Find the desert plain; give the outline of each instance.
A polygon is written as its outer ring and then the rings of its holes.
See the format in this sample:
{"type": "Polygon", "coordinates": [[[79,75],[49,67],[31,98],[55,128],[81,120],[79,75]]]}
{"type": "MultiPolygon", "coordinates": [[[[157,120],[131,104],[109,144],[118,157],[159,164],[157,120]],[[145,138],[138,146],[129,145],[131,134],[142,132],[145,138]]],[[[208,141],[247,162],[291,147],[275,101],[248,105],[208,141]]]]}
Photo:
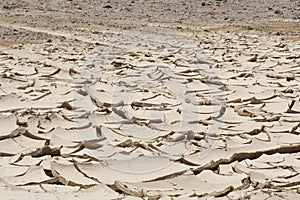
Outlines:
{"type": "Polygon", "coordinates": [[[0,199],[159,199],[163,200],[174,199],[270,199],[300,199],[300,2],[296,0],[252,0],[198,0],[167,0],[163,1],[147,0],[118,1],[112,0],[0,0],[0,199]]]}

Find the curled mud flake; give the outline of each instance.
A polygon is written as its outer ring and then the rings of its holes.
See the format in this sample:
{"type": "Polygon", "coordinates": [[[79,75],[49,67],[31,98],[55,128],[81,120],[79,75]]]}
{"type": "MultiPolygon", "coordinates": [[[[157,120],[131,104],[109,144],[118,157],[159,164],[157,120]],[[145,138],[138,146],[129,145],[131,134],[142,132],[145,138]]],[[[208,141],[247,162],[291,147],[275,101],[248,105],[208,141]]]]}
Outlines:
{"type": "MultiPolygon", "coordinates": [[[[31,100],[36,101],[37,101],[47,96],[52,94],[52,92],[51,91],[48,91],[44,92],[40,95],[36,97],[30,98],[31,100]]],[[[34,96],[36,96],[35,94],[34,96]]]]}
{"type": "Polygon", "coordinates": [[[30,76],[32,76],[38,74],[38,71],[36,67],[32,67],[30,68],[21,68],[17,70],[12,70],[11,72],[15,74],[13,75],[20,76],[27,76],[25,77],[30,76]]]}
{"type": "Polygon", "coordinates": [[[228,186],[229,185],[234,188],[239,187],[241,187],[243,183],[242,183],[241,179],[242,180],[245,178],[247,178],[247,175],[243,174],[234,174],[229,176],[223,175],[221,175],[214,173],[210,170],[205,170],[196,176],[200,179],[208,183],[216,184],[216,185],[220,184],[223,185],[223,184],[228,186]]]}
{"type": "Polygon", "coordinates": [[[258,118],[262,117],[264,118],[268,117],[272,118],[272,115],[276,115],[275,117],[281,116],[284,111],[285,111],[287,106],[287,102],[284,102],[281,98],[278,102],[274,101],[275,102],[265,102],[259,107],[257,111],[260,112],[258,118]]]}
{"type": "Polygon", "coordinates": [[[13,114],[7,114],[9,115],[1,114],[0,115],[0,122],[2,126],[1,125],[0,134],[0,139],[3,139],[15,136],[16,135],[21,134],[15,129],[18,129],[17,121],[17,117],[13,114]]]}
{"type": "Polygon", "coordinates": [[[24,175],[29,169],[30,164],[29,166],[24,166],[8,164],[7,165],[3,165],[0,167],[1,171],[0,172],[0,176],[2,180],[6,178],[9,179],[8,177],[16,177],[24,175]]]}
{"type": "Polygon", "coordinates": [[[19,90],[25,90],[30,87],[33,87],[35,84],[35,80],[31,80],[30,82],[25,85],[19,86],[16,88],[19,90]]]}
{"type": "Polygon", "coordinates": [[[50,182],[52,178],[46,175],[42,166],[32,166],[28,168],[28,169],[24,174],[17,176],[9,176],[3,177],[4,180],[11,185],[20,186],[29,185],[33,185],[43,183],[50,182]]]}
{"type": "Polygon", "coordinates": [[[99,142],[101,142],[106,139],[104,138],[98,138],[100,139],[87,140],[83,141],[83,144],[85,148],[94,150],[97,149],[101,148],[101,147],[104,145],[99,142]]]}
{"type": "MultiPolygon", "coordinates": [[[[116,180],[120,181],[133,182],[149,181],[154,180],[159,178],[171,176],[177,174],[183,174],[188,168],[180,164],[170,163],[166,162],[160,163],[156,163],[159,169],[151,167],[147,161],[147,157],[145,161],[143,157],[141,159],[135,158],[145,163],[138,163],[137,170],[134,165],[134,164],[130,159],[117,161],[112,160],[107,164],[82,164],[78,163],[77,165],[80,170],[89,177],[94,177],[99,181],[108,184],[113,184],[116,180]]],[[[148,158],[151,160],[161,159],[163,158],[155,157],[153,158],[148,158]]]]}
{"type": "MultiPolygon", "coordinates": [[[[204,196],[208,196],[206,195],[212,196],[220,194],[221,197],[222,195],[221,193],[225,194],[229,186],[225,182],[224,184],[220,183],[214,184],[216,183],[207,182],[196,176],[188,174],[186,174],[179,176],[171,177],[167,179],[160,180],[148,182],[134,183],[123,183],[130,191],[135,192],[141,191],[143,189],[146,193],[151,194],[168,194],[169,196],[173,196],[177,195],[189,197],[194,195],[199,197],[204,196]],[[205,187],[202,185],[205,184],[205,187]]],[[[234,187],[230,186],[231,192],[234,187]]]]}
{"type": "Polygon", "coordinates": [[[62,147],[63,146],[59,147],[55,147],[53,148],[49,146],[49,141],[46,141],[45,146],[37,149],[29,154],[33,157],[41,157],[45,155],[57,156],[61,156],[61,151],[60,151],[62,147]]]}
{"type": "MultiPolygon", "coordinates": [[[[50,139],[50,145],[53,147],[60,147],[62,146],[67,147],[71,147],[76,145],[79,139],[79,137],[78,135],[76,139],[76,137],[72,137],[73,132],[64,130],[59,131],[59,129],[57,130],[52,132],[52,135],[50,139]],[[69,136],[67,136],[66,137],[65,132],[69,134],[69,136]]],[[[76,134],[77,136],[77,133],[76,134]]]]}
{"type": "Polygon", "coordinates": [[[22,97],[14,93],[9,94],[0,96],[0,103],[1,101],[0,108],[0,112],[11,112],[21,110],[30,106],[30,100],[26,98],[22,98],[22,97]]]}
{"type": "Polygon", "coordinates": [[[79,186],[82,188],[88,188],[95,185],[99,184],[100,183],[96,181],[87,177],[79,171],[77,169],[74,164],[70,163],[71,162],[67,163],[63,162],[61,163],[57,161],[53,160],[51,163],[51,171],[54,177],[58,179],[62,184],[72,186],[79,186]]]}
{"type": "Polygon", "coordinates": [[[158,199],[162,196],[161,192],[157,192],[149,191],[143,189],[131,188],[130,187],[128,184],[120,182],[121,181],[115,181],[114,185],[117,189],[121,191],[125,194],[132,196],[143,198],[146,198],[144,197],[151,199],[158,199]]]}

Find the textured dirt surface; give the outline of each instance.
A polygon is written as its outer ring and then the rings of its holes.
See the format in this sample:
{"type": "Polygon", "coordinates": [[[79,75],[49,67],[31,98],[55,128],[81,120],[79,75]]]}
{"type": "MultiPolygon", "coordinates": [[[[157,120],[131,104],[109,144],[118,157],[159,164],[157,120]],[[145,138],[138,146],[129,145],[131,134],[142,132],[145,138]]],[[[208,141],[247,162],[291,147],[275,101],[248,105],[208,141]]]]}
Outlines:
{"type": "Polygon", "coordinates": [[[0,6],[0,196],[9,199],[300,199],[300,193],[300,39],[300,3],[296,0],[235,1],[231,0],[207,1],[150,1],[144,0],[122,1],[98,1],[90,0],[16,1],[1,0],[0,6]]]}

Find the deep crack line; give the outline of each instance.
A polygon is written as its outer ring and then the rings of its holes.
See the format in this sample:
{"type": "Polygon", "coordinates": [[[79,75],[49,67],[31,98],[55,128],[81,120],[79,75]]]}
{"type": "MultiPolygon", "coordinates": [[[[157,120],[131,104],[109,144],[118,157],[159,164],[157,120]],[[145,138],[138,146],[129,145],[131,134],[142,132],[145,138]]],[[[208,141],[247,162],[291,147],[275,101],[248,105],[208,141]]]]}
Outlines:
{"type": "Polygon", "coordinates": [[[248,153],[244,152],[240,153],[234,153],[229,159],[223,158],[216,161],[212,161],[198,168],[192,170],[195,175],[199,174],[200,173],[204,170],[210,169],[215,169],[221,164],[230,164],[236,161],[241,161],[247,159],[256,159],[260,157],[261,155],[265,154],[269,155],[277,153],[299,153],[300,151],[300,144],[296,144],[298,145],[292,145],[288,146],[280,147],[273,149],[262,151],[252,152],[248,153]]]}

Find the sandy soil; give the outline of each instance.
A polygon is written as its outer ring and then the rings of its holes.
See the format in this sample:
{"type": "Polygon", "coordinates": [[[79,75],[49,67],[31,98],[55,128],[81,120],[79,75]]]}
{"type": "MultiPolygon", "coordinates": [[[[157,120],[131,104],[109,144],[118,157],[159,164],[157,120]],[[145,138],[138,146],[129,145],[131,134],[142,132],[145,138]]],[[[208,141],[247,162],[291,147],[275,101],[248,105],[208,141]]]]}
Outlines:
{"type": "Polygon", "coordinates": [[[124,1],[69,0],[37,1],[1,0],[0,6],[0,195],[6,199],[300,199],[300,193],[300,86],[300,2],[296,0],[280,0],[248,1],[244,0],[194,1],[153,1],[142,0],[124,1]]]}

